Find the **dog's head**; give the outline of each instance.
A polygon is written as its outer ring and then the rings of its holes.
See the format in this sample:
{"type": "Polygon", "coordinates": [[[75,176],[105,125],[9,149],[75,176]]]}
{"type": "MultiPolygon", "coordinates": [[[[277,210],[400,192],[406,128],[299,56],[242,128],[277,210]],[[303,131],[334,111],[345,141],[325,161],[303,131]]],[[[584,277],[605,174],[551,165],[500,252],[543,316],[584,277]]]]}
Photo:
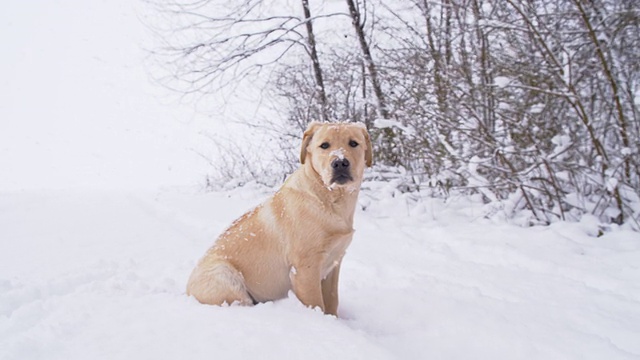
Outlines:
{"type": "Polygon", "coordinates": [[[302,164],[309,164],[320,176],[326,186],[332,188],[338,186],[343,186],[361,183],[365,166],[370,167],[372,163],[372,148],[370,138],[365,126],[360,123],[328,123],[312,122],[304,133],[300,158],[302,164]]]}

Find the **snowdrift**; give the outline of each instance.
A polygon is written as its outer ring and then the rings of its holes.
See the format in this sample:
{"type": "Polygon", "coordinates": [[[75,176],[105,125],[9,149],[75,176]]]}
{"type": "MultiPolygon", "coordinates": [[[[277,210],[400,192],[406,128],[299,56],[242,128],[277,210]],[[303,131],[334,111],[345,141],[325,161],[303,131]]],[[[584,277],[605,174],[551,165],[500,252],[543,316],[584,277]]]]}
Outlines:
{"type": "Polygon", "coordinates": [[[184,295],[187,277],[198,259],[231,221],[267,196],[269,192],[252,185],[235,190],[213,193],[177,189],[143,193],[84,191],[13,192],[0,194],[0,359],[330,359],[640,359],[640,267],[640,244],[637,233],[616,229],[594,238],[592,223],[557,223],[547,227],[522,228],[481,218],[480,205],[461,198],[447,203],[426,198],[415,204],[389,187],[365,186],[356,215],[356,234],[342,266],[340,319],[304,307],[294,297],[250,307],[207,307],[184,295]]]}

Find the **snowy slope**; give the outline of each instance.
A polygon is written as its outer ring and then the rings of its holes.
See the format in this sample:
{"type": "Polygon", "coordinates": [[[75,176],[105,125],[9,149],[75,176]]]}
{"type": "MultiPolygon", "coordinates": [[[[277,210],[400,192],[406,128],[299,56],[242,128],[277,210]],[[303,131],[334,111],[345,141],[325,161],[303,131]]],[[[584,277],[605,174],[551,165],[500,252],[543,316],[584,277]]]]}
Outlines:
{"type": "Polygon", "coordinates": [[[614,230],[599,238],[588,236],[590,225],[558,223],[548,227],[521,228],[480,219],[478,205],[461,201],[448,204],[426,199],[417,204],[379,184],[367,184],[356,218],[356,235],[345,259],[341,279],[341,317],[337,319],[303,307],[294,297],[253,307],[207,307],[184,295],[185,282],[194,264],[231,220],[266,197],[269,192],[251,187],[221,193],[175,190],[141,193],[81,191],[11,192],[0,193],[0,360],[13,359],[369,359],[640,359],[640,242],[636,233],[614,230]]]}

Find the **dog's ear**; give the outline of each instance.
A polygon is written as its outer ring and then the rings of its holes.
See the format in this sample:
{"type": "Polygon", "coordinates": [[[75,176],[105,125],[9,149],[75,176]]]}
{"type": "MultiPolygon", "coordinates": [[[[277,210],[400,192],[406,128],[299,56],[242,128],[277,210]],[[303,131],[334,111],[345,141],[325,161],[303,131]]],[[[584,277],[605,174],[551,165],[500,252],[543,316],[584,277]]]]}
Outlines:
{"type": "Polygon", "coordinates": [[[316,129],[322,124],[314,121],[309,124],[305,132],[304,133],[301,148],[300,156],[300,160],[301,164],[304,164],[306,159],[307,152],[307,148],[312,138],[314,133],[316,129]]]}
{"type": "Polygon", "coordinates": [[[371,168],[373,161],[373,152],[372,145],[369,134],[366,128],[365,129],[364,125],[362,130],[364,135],[366,144],[365,157],[366,166],[371,168]]]}

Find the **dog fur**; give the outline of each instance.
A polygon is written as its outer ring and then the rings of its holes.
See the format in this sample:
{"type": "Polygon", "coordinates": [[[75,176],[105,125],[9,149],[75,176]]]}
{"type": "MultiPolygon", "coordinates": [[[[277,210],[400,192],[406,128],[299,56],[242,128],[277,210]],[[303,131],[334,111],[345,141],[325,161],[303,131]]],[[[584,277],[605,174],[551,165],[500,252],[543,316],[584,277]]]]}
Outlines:
{"type": "Polygon", "coordinates": [[[284,298],[291,289],[301,302],[307,306],[320,309],[327,314],[337,315],[338,301],[338,281],[341,262],[354,233],[353,224],[354,213],[364,169],[372,164],[372,149],[369,136],[364,125],[357,123],[326,123],[312,122],[303,135],[300,158],[301,165],[272,197],[238,219],[222,234],[199,262],[188,280],[187,294],[193,296],[201,303],[215,305],[238,303],[247,305],[284,298]]]}

